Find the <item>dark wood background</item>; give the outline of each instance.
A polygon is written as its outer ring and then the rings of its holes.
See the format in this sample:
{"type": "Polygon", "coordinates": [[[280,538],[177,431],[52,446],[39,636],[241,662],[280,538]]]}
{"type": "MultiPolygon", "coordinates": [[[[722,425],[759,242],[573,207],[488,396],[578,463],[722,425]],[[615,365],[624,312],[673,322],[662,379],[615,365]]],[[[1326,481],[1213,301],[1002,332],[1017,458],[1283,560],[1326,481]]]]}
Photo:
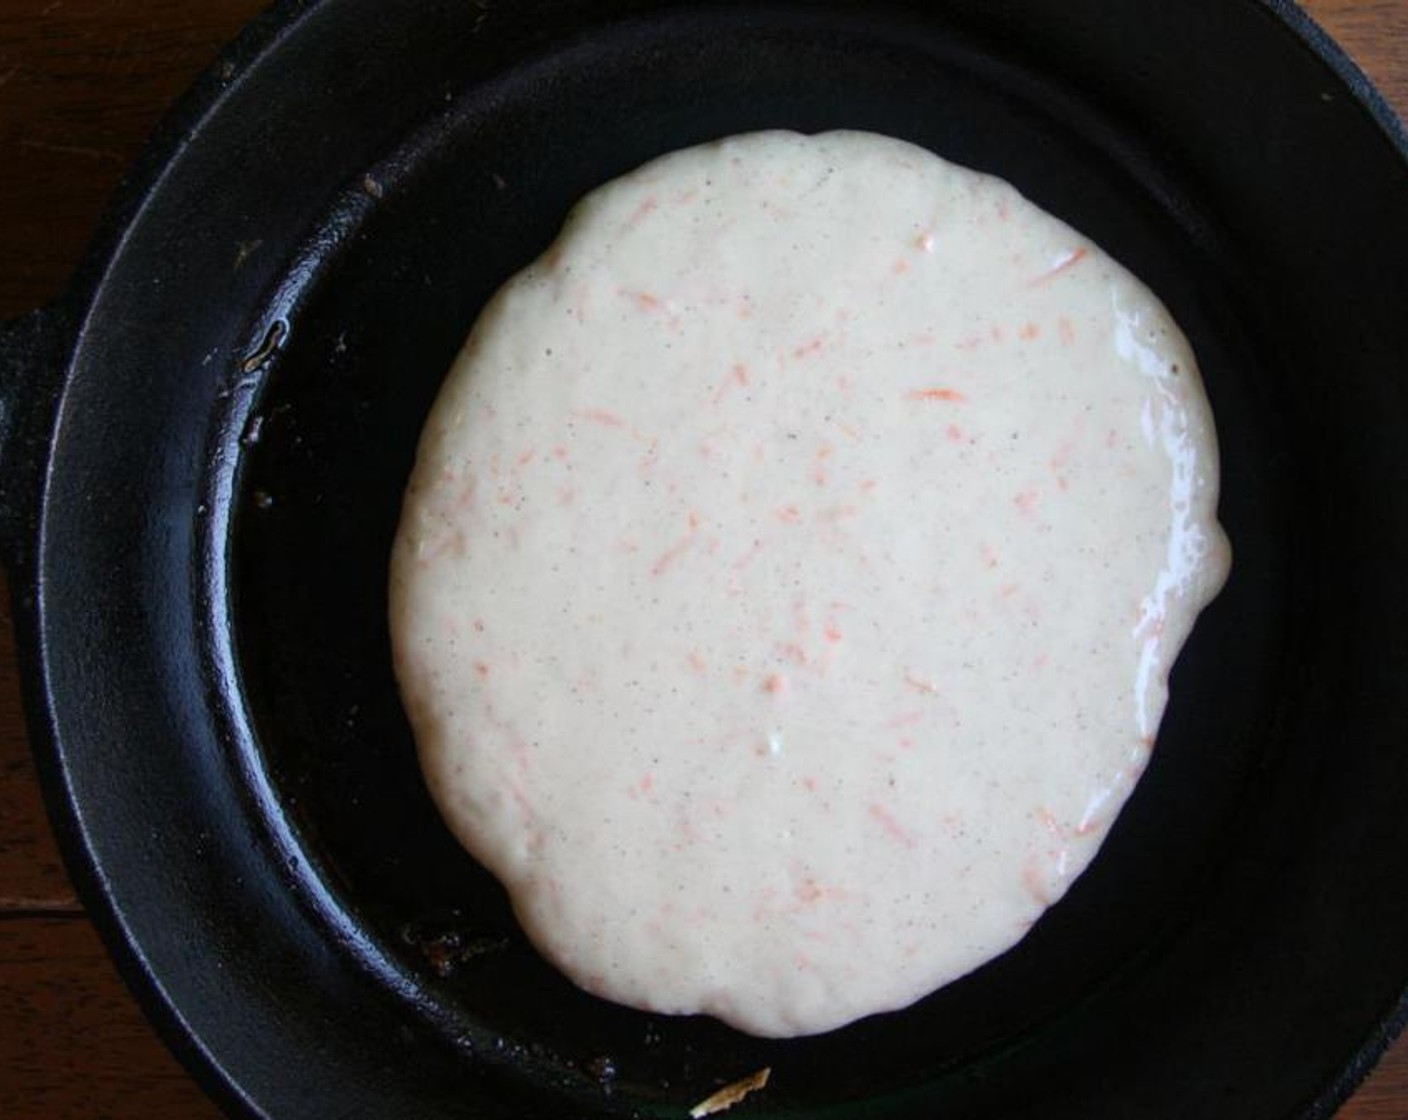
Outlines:
{"type": "MultiPolygon", "coordinates": [[[[63,288],[111,190],[161,114],[244,23],[264,7],[262,0],[0,0],[0,318],[19,314],[50,299],[63,288]]],[[[21,718],[8,595],[0,582],[0,896],[0,1117],[144,1120],[213,1118],[217,1112],[153,1034],[113,970],[66,877],[43,812],[21,718]]],[[[1402,116],[1408,117],[1408,0],[1309,0],[1305,6],[1366,70],[1402,116]]],[[[1404,1036],[1335,1120],[1406,1120],[1408,1116],[1408,1035],[1404,1036]]]]}

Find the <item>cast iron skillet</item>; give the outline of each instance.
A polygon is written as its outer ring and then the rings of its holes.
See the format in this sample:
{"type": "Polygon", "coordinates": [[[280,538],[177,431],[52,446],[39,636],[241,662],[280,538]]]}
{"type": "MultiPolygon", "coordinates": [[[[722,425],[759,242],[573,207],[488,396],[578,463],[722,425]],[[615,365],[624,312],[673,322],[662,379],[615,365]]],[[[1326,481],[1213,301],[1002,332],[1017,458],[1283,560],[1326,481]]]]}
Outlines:
{"type": "Polygon", "coordinates": [[[13,575],[33,738],[67,857],[120,965],[172,1043],[231,1112],[265,1117],[674,1116],[721,1084],[770,1065],[773,1084],[745,1106],[755,1116],[1324,1118],[1349,1092],[1403,1021],[1408,970],[1408,756],[1407,429],[1408,163],[1403,132],[1361,77],[1289,3],[1217,0],[951,0],[947,4],[783,4],[327,0],[283,5],[256,23],[197,87],[134,174],[68,300],[7,329],[3,349],[3,537],[13,575]],[[653,155],[723,134],[776,126],[876,128],[1001,176],[1108,247],[1162,294],[1195,342],[1219,423],[1235,574],[1185,650],[1154,763],[1093,868],[1017,949],[915,1007],[809,1040],[761,1043],[709,1021],[649,1017],[581,995],[528,950],[498,888],[449,838],[425,798],[389,672],[384,613],[385,563],[417,432],[442,375],[485,298],[545,246],[576,196],[653,155]]]}

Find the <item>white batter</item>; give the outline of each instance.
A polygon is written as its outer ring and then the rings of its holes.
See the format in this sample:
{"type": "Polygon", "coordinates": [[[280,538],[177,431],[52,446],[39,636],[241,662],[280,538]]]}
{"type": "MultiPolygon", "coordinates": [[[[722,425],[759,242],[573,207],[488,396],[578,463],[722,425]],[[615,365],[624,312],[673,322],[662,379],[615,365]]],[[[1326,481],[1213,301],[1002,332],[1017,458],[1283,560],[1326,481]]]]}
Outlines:
{"type": "Polygon", "coordinates": [[[1213,424],[1188,345],[1155,297],[1091,243],[1002,184],[875,134],[767,132],[669,155],[588,196],[548,255],[513,280],[485,310],[427,422],[393,557],[390,607],[396,667],[430,790],[454,833],[508,888],[523,926],[541,950],[584,989],[642,1009],[708,1013],[759,1036],[810,1034],[913,1001],[1012,946],[1090,861],[1148,759],[1166,700],[1166,676],[1198,612],[1223,583],[1229,552],[1215,517],[1217,462],[1213,424]]]}

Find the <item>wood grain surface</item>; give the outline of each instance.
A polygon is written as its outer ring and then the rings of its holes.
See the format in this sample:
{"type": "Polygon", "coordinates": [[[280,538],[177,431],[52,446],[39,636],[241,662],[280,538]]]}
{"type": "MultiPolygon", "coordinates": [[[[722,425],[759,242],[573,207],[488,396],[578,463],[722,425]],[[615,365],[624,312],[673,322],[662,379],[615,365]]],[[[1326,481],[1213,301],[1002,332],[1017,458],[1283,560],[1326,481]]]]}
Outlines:
{"type": "MultiPolygon", "coordinates": [[[[98,220],[106,199],[162,114],[238,29],[265,6],[258,0],[0,0],[0,317],[17,316],[61,292],[98,220]]],[[[0,885],[0,1117],[203,1120],[218,1113],[157,1039],[112,968],[63,870],[43,809],[22,720],[8,595],[0,582],[0,885]]],[[[1354,57],[1402,116],[1408,116],[1408,0],[1311,0],[1305,7],[1354,57]]],[[[1405,1120],[1408,1116],[1408,1041],[1403,1037],[1335,1120],[1405,1120]]]]}

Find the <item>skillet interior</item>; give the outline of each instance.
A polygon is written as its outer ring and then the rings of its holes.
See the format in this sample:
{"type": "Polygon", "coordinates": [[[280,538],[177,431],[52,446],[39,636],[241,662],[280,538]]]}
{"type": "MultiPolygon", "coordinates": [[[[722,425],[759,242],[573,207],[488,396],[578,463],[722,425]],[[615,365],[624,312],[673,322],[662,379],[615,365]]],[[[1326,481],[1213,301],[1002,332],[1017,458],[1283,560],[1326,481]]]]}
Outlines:
{"type": "Polygon", "coordinates": [[[1268,504],[1230,486],[1225,512],[1247,571],[1274,571],[1274,580],[1239,579],[1205,624],[1181,674],[1179,698],[1157,765],[1099,868],[1014,954],[916,1008],[816,1040],[766,1045],[711,1023],[628,1013],[576,992],[528,948],[495,884],[448,836],[423,790],[389,670],[384,620],[386,559],[420,424],[475,312],[506,277],[540,253],[580,194],[655,154],[733,132],[780,125],[810,131],[839,126],[894,132],[1021,184],[1131,262],[1172,301],[1198,345],[1220,416],[1242,444],[1228,449],[1232,462],[1263,463],[1277,436],[1275,417],[1257,406],[1254,344],[1231,309],[1233,261],[1149,155],[1070,96],[967,46],[914,47],[910,29],[867,21],[754,17],[747,35],[710,18],[641,24],[526,66],[504,82],[489,116],[479,98],[465,99],[352,188],[358,220],[341,251],[324,258],[288,317],[297,325],[257,408],[258,442],[247,455],[234,575],[242,665],[261,745],[304,839],[336,891],[463,1028],[543,1048],[537,1059],[592,1080],[608,1068],[620,1098],[684,1102],[698,1087],[770,1064],[775,1070],[774,1100],[808,1105],[885,1094],[1056,1028],[1062,1016],[1177,934],[1228,837],[1231,817],[1265,745],[1282,646],[1278,607],[1289,591],[1268,547],[1287,533],[1278,489],[1258,480],[1268,504]],[[829,74],[845,96],[797,96],[816,72],[829,74]],[[913,105],[963,107],[915,114],[913,105]]]}
{"type": "MultiPolygon", "coordinates": [[[[184,330],[126,326],[147,349],[65,402],[68,456],[123,376],[149,393],[155,416],[129,419],[128,438],[148,440],[153,417],[182,425],[147,472],[185,462],[142,516],[144,555],[188,587],[141,575],[137,609],[112,603],[108,641],[165,627],[159,662],[185,667],[159,686],[188,752],[167,759],[193,775],[172,792],[171,827],[203,815],[205,872],[194,861],[173,885],[213,924],[245,911],[275,933],[211,937],[211,951],[277,1005],[320,1005],[294,1061],[237,1052],[241,1030],[220,1031],[211,993],[182,999],[172,935],[151,933],[155,898],[120,897],[132,840],[107,848],[121,927],[143,968],[165,986],[206,1058],[247,1107],[324,1115],[335,1099],[367,1115],[677,1114],[715,1086],[770,1064],[774,1085],[751,1107],[818,1115],[999,1117],[1042,1100],[1048,1115],[1285,1117],[1315,1111],[1368,1032],[1392,1013],[1407,971],[1408,905],[1396,887],[1408,834],[1403,718],[1394,703],[1404,652],[1390,636],[1405,610],[1396,564],[1408,533],[1400,492],[1403,331],[1392,296],[1408,291],[1408,179],[1401,158],[1325,66],[1256,5],[955,4],[944,12],[670,8],[612,23],[629,5],[542,5],[538,18],[431,4],[420,27],[368,5],[325,3],[276,52],[323,69],[304,44],[325,24],[349,35],[364,18],[390,60],[338,39],[341,63],[370,67],[350,96],[370,125],[345,152],[331,136],[301,162],[298,207],[277,202],[262,226],[215,203],[219,233],[268,231],[252,254],[237,253],[237,298],[184,330]],[[1012,953],[909,1010],[811,1040],[762,1044],[704,1020],[670,1020],[614,1008],[577,992],[526,948],[500,891],[439,825],[421,784],[389,672],[384,610],[386,556],[422,418],[478,307],[544,247],[584,191],[668,149],[757,127],[875,128],[1002,176],[1091,236],[1143,277],[1168,303],[1198,350],[1224,447],[1223,517],[1236,549],[1234,575],[1175,672],[1172,702],[1152,765],[1102,854],[1061,905],[1012,953]],[[380,80],[420,57],[419,91],[390,114],[370,104],[380,80]],[[180,404],[168,384],[206,355],[208,398],[180,404]],[[1173,82],[1194,44],[1220,43],[1196,82],[1173,82]],[[315,1105],[286,1083],[296,1066],[318,1070],[315,1105]],[[516,63],[471,85],[486,57],[516,63]],[[1265,106],[1239,93],[1276,82],[1265,106]]],[[[112,543],[53,564],[46,595],[60,614],[112,543]]],[[[95,670],[75,654],[55,661],[54,681],[78,686],[95,670]]],[[[74,368],[104,350],[100,299],[74,368]]],[[[299,126],[278,118],[246,141],[282,144],[299,126]]],[[[62,540],[63,474],[51,499],[47,540],[62,540]]],[[[71,759],[73,788],[99,788],[100,767],[71,759]]],[[[184,243],[181,231],[154,238],[149,261],[184,243]]],[[[93,509],[92,492],[69,483],[69,503],[93,509]]],[[[102,508],[118,523],[125,489],[102,508]]]]}

